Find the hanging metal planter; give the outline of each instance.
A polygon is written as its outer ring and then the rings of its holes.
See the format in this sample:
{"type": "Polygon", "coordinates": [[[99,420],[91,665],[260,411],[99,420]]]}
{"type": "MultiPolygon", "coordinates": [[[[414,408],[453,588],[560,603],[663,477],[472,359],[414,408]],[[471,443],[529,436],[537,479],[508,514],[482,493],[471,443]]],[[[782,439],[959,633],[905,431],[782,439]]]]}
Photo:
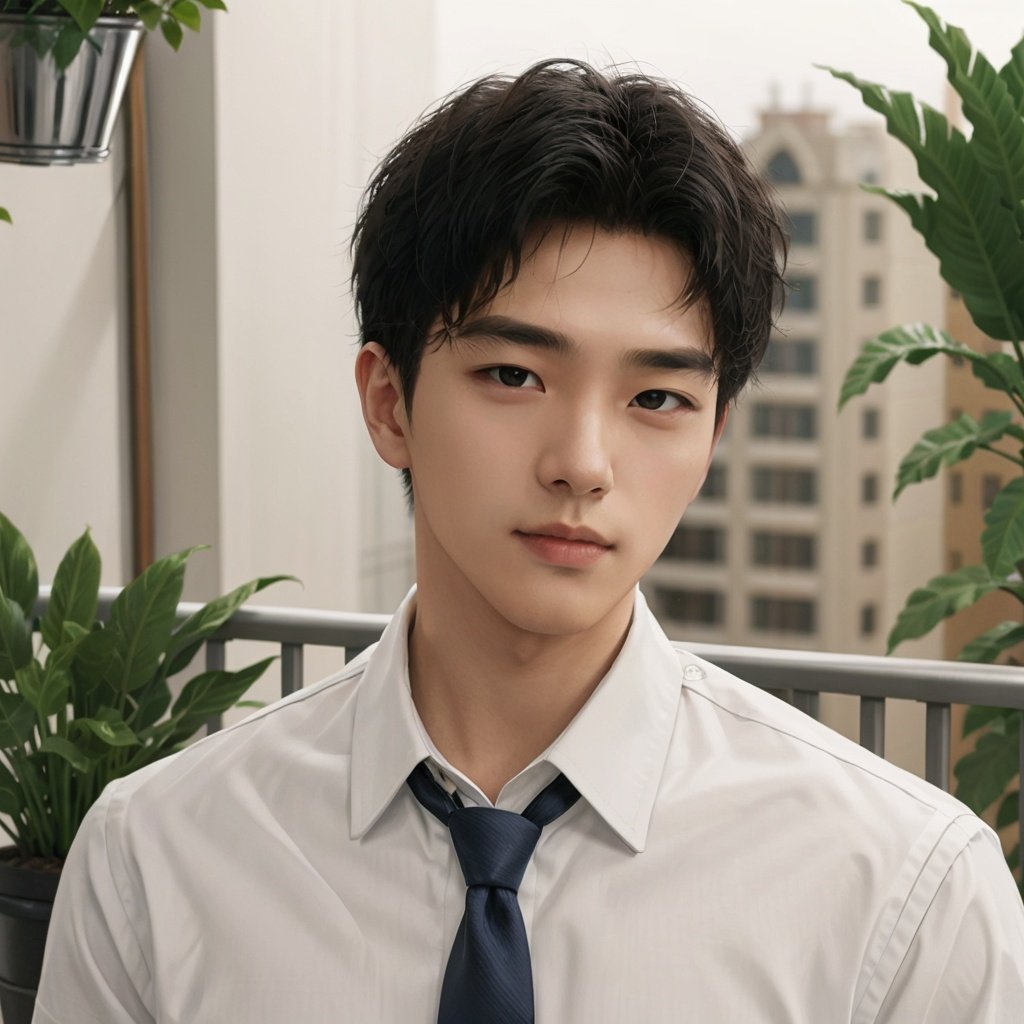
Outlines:
{"type": "Polygon", "coordinates": [[[0,13],[0,161],[39,165],[101,162],[108,156],[113,128],[143,31],[142,21],[117,17],[100,17],[90,32],[88,39],[64,72],[58,69],[52,53],[39,44],[48,32],[53,36],[67,20],[57,17],[32,17],[30,25],[25,15],[0,13]]]}

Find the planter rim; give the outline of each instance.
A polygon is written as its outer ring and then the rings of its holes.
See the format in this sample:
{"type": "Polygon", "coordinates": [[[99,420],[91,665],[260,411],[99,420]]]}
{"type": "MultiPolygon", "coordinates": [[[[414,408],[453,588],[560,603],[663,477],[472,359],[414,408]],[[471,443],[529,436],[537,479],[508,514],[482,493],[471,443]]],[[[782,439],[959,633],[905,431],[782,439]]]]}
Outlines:
{"type": "MultiPolygon", "coordinates": [[[[30,15],[25,13],[9,12],[0,12],[0,23],[39,24],[62,24],[72,20],[69,15],[30,15]]],[[[144,30],[143,22],[139,18],[128,15],[101,15],[97,20],[90,31],[98,28],[117,29],[140,32],[144,30]]]]}
{"type": "Polygon", "coordinates": [[[52,902],[55,897],[60,878],[60,873],[34,870],[30,868],[14,866],[5,861],[3,856],[16,849],[11,846],[0,847],[0,896],[48,902],[52,902]]]}

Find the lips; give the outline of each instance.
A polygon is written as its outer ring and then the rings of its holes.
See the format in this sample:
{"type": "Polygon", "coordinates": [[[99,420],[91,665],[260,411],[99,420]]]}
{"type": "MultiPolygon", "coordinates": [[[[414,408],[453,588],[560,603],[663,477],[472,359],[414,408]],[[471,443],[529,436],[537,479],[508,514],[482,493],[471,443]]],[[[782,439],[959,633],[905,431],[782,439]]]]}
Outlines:
{"type": "Polygon", "coordinates": [[[576,570],[590,569],[604,559],[614,547],[607,540],[595,531],[581,527],[572,527],[556,523],[533,528],[529,531],[515,531],[515,535],[534,557],[543,563],[563,569],[576,570]]]}
{"type": "Polygon", "coordinates": [[[559,523],[551,523],[524,530],[518,530],[517,533],[529,536],[549,537],[567,541],[578,542],[598,545],[605,548],[614,546],[598,532],[585,527],[574,527],[559,523]]]}

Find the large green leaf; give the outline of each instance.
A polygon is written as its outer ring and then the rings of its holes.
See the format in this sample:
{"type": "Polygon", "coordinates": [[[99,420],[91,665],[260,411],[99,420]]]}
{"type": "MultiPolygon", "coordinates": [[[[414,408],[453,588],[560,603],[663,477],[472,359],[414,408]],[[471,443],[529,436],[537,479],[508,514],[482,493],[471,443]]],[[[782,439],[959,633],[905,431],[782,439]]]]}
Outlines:
{"type": "Polygon", "coordinates": [[[1005,794],[997,813],[995,827],[1000,830],[1019,821],[1019,791],[1015,790],[1005,794]]]}
{"type": "Polygon", "coordinates": [[[136,693],[136,698],[138,706],[129,718],[130,725],[142,737],[148,728],[158,721],[171,704],[172,693],[165,679],[158,675],[146,687],[136,693]]]}
{"type": "Polygon", "coordinates": [[[77,708],[85,698],[103,688],[113,694],[115,690],[115,682],[123,673],[122,659],[117,649],[118,638],[110,628],[96,628],[78,643],[72,664],[72,672],[75,690],[72,701],[77,708]]]}
{"type": "Polygon", "coordinates": [[[943,465],[951,466],[969,457],[979,446],[990,444],[1004,436],[1012,420],[1012,412],[990,412],[984,416],[981,425],[968,415],[962,415],[956,420],[943,426],[926,432],[901,462],[897,474],[897,483],[893,496],[894,500],[909,485],[935,476],[943,465]]]}
{"type": "Polygon", "coordinates": [[[111,609],[111,627],[117,637],[117,650],[122,663],[113,685],[121,692],[130,692],[145,684],[155,673],[161,656],[166,648],[174,626],[177,605],[183,590],[186,558],[199,548],[191,548],[163,558],[155,562],[120,592],[111,609]]]}
{"type": "Polygon", "coordinates": [[[17,670],[24,668],[32,661],[31,630],[30,623],[20,605],[8,597],[0,596],[0,679],[10,680],[15,678],[17,670]]]}
{"type": "Polygon", "coordinates": [[[962,735],[965,738],[973,732],[983,727],[987,726],[993,731],[1005,734],[1007,729],[1007,720],[1013,713],[1010,709],[981,706],[967,706],[963,724],[962,735]]]}
{"type": "Polygon", "coordinates": [[[91,717],[76,718],[70,723],[77,735],[91,734],[110,747],[121,747],[138,745],[139,739],[115,709],[103,708],[91,717]]]}
{"type": "Polygon", "coordinates": [[[0,692],[0,748],[20,748],[26,743],[33,731],[36,719],[35,709],[19,694],[0,692]]]}
{"type": "Polygon", "coordinates": [[[868,341],[847,372],[841,390],[839,409],[854,396],[865,393],[871,384],[883,382],[894,367],[903,362],[913,365],[918,365],[938,354],[969,359],[976,355],[973,350],[959,342],[943,331],[924,323],[908,323],[888,330],[868,341]]]}
{"type": "Polygon", "coordinates": [[[171,710],[169,737],[171,744],[190,738],[212,716],[221,714],[235,703],[263,673],[276,658],[270,657],[237,671],[216,670],[200,674],[186,684],[171,710]]]}
{"type": "Polygon", "coordinates": [[[49,602],[41,623],[41,632],[44,642],[51,651],[58,647],[62,641],[64,622],[71,622],[88,629],[96,616],[101,570],[101,557],[87,530],[71,546],[60,562],[54,578],[49,602]]]}
{"type": "Polygon", "coordinates": [[[60,5],[74,20],[82,32],[87,32],[92,28],[102,11],[104,0],[56,0],[60,5]]]}
{"type": "Polygon", "coordinates": [[[13,224],[13,221],[11,215],[7,209],[3,207],[0,207],[0,221],[3,221],[9,224],[13,224]]]}
{"type": "Polygon", "coordinates": [[[25,804],[25,796],[23,788],[8,768],[0,762],[0,813],[15,817],[20,813],[25,804]]]}
{"type": "Polygon", "coordinates": [[[1000,189],[959,130],[951,126],[942,114],[905,92],[892,91],[876,83],[861,80],[851,73],[826,68],[833,76],[858,88],[866,105],[884,115],[889,132],[914,154],[921,179],[935,191],[935,196],[892,196],[908,214],[928,247],[939,259],[942,278],[960,293],[975,323],[983,332],[998,340],[1024,337],[1024,246],[1014,217],[1007,212],[1000,189]]]}
{"type": "Polygon", "coordinates": [[[1010,620],[1002,622],[969,641],[958,654],[958,660],[973,662],[992,662],[1005,651],[1024,642],[1024,624],[1010,620]]]}
{"type": "Polygon", "coordinates": [[[1001,578],[1014,572],[1018,563],[1024,561],[1024,477],[1016,477],[999,492],[985,516],[986,529],[982,533],[981,541],[985,564],[994,577],[1001,578]]]}
{"type": "Polygon", "coordinates": [[[973,375],[987,387],[1006,393],[1014,392],[1024,399],[1024,370],[1016,358],[1005,353],[996,352],[984,355],[980,353],[971,358],[973,375]]]}
{"type": "Polygon", "coordinates": [[[236,588],[229,593],[206,604],[182,623],[174,633],[167,650],[161,672],[162,676],[169,677],[184,669],[191,661],[202,644],[211,636],[253,595],[274,583],[286,580],[295,581],[295,577],[279,575],[254,579],[236,588]]]}
{"type": "Polygon", "coordinates": [[[90,757],[75,744],[71,741],[61,736],[47,736],[42,741],[39,748],[41,752],[56,754],[71,764],[74,769],[80,773],[86,773],[90,771],[96,759],[90,757]]]}
{"type": "Polygon", "coordinates": [[[953,768],[957,783],[955,795],[977,813],[981,813],[1003,795],[1007,787],[1019,770],[1018,752],[1020,713],[1013,716],[1017,723],[1016,729],[1007,729],[1006,733],[989,732],[979,738],[975,750],[962,757],[953,768]]]}
{"type": "Polygon", "coordinates": [[[1008,86],[981,51],[975,51],[965,33],[959,28],[945,24],[932,10],[918,3],[910,3],[928,25],[930,46],[946,61],[948,79],[961,100],[964,114],[974,127],[969,144],[984,169],[992,176],[1000,190],[1006,209],[1019,218],[1019,201],[1024,198],[1024,124],[1008,86]]]}
{"type": "Polygon", "coordinates": [[[193,0],[175,0],[170,9],[171,16],[181,24],[190,29],[198,32],[200,28],[201,18],[200,10],[193,0]]]}
{"type": "Polygon", "coordinates": [[[1024,112],[1024,37],[1012,48],[1010,59],[998,72],[999,76],[1006,85],[1009,92],[1015,102],[1018,113],[1024,112]]]}
{"type": "Polygon", "coordinates": [[[981,597],[999,587],[1003,581],[993,578],[986,566],[965,566],[953,573],[936,577],[929,581],[925,587],[913,590],[888,637],[887,654],[891,652],[902,641],[920,637],[928,633],[939,621],[973,604],[981,597]]]}
{"type": "Polygon", "coordinates": [[[38,594],[38,572],[34,556],[25,538],[9,519],[0,512],[0,594],[15,601],[22,608],[25,618],[31,618],[34,613],[34,607],[38,594]]]}
{"type": "Polygon", "coordinates": [[[163,16],[162,8],[151,0],[139,0],[133,5],[136,12],[147,30],[152,31],[158,27],[163,16]]]}

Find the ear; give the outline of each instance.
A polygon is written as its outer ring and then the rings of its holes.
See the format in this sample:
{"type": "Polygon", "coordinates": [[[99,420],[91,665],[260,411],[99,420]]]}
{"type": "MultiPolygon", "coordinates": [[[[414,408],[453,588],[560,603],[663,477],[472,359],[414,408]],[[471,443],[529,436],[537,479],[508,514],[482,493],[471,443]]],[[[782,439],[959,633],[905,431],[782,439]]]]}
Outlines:
{"type": "Polygon", "coordinates": [[[407,439],[409,425],[398,375],[382,346],[375,342],[367,342],[358,352],[355,365],[355,375],[364,421],[376,451],[387,464],[397,469],[409,469],[410,461],[407,439]]]}

